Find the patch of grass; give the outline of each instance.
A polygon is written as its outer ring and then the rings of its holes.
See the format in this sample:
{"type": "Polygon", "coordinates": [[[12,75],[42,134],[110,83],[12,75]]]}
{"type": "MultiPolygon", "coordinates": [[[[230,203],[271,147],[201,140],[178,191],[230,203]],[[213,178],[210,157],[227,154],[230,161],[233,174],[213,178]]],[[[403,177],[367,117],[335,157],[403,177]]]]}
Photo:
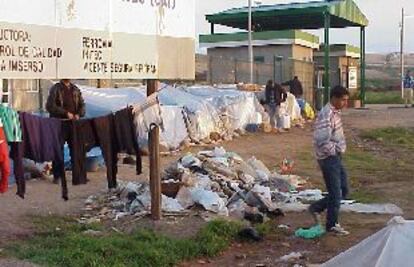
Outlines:
{"type": "Polygon", "coordinates": [[[272,223],[272,221],[267,221],[269,222],[266,222],[256,225],[255,229],[257,230],[260,235],[264,236],[270,234],[274,229],[273,230],[274,226],[272,223]]]}
{"type": "Polygon", "coordinates": [[[370,91],[366,92],[366,104],[402,104],[405,102],[404,101],[401,97],[401,93],[398,91],[383,91],[377,92],[373,91],[370,91]]]}
{"type": "Polygon", "coordinates": [[[397,127],[392,127],[388,128],[383,128],[366,131],[361,134],[362,138],[373,140],[380,142],[388,146],[398,147],[408,149],[414,151],[414,129],[405,128],[397,127]]]}
{"type": "Polygon", "coordinates": [[[350,198],[362,203],[379,203],[384,201],[385,199],[380,195],[373,192],[367,191],[362,189],[358,189],[358,190],[351,192],[350,197],[349,195],[350,198]]]}
{"type": "Polygon", "coordinates": [[[6,249],[6,253],[11,256],[47,266],[74,266],[79,267],[88,266],[173,266],[182,261],[204,256],[211,257],[228,247],[230,243],[235,237],[242,226],[238,223],[225,221],[212,221],[193,238],[185,239],[175,239],[167,237],[149,230],[142,229],[130,234],[106,233],[99,237],[88,236],[83,233],[88,227],[82,226],[69,219],[61,218],[55,219],[51,222],[41,217],[36,224],[42,229],[49,227],[49,231],[45,231],[26,241],[17,242],[6,249]]]}
{"type": "Polygon", "coordinates": [[[383,161],[370,153],[353,147],[349,147],[347,153],[344,154],[344,164],[346,169],[348,173],[349,181],[351,188],[357,188],[364,184],[369,184],[380,178],[378,174],[381,170],[388,169],[387,164],[383,164],[383,161]]]}

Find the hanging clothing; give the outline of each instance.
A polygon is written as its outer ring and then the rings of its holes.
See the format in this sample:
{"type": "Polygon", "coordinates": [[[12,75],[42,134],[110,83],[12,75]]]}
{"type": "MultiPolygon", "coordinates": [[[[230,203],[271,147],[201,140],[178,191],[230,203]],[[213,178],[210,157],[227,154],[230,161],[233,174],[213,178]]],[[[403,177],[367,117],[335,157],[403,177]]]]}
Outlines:
{"type": "Polygon", "coordinates": [[[138,139],[136,133],[133,116],[133,108],[125,108],[115,113],[114,118],[115,130],[117,146],[117,152],[119,153],[123,152],[132,155],[136,155],[136,173],[141,175],[142,171],[142,161],[138,143],[138,139]]]}
{"type": "MultiPolygon", "coordinates": [[[[23,162],[23,157],[30,159],[36,162],[57,161],[63,162],[63,151],[61,148],[63,142],[62,133],[62,124],[61,120],[52,118],[45,118],[23,112],[19,114],[22,133],[22,142],[20,143],[15,142],[11,144],[12,151],[10,153],[15,165],[14,168],[14,172],[18,188],[18,195],[23,198],[25,193],[25,186],[23,162]]],[[[62,197],[67,201],[67,191],[65,177],[62,178],[62,197]]]]}
{"type": "Polygon", "coordinates": [[[74,185],[87,184],[86,156],[87,152],[94,147],[98,145],[93,127],[93,121],[90,119],[83,119],[81,120],[71,121],[72,141],[72,153],[73,157],[72,162],[73,162],[72,169],[72,184],[74,185]]]}
{"type": "Polygon", "coordinates": [[[0,104],[0,118],[3,124],[3,129],[6,136],[8,142],[21,142],[22,140],[22,134],[20,122],[18,113],[13,109],[2,104],[0,104]]]}
{"type": "Polygon", "coordinates": [[[0,127],[0,170],[1,174],[0,181],[0,193],[4,193],[8,191],[8,185],[10,173],[10,162],[8,152],[8,146],[5,134],[2,127],[0,127]]]}
{"type": "Polygon", "coordinates": [[[72,182],[74,185],[85,184],[87,183],[86,156],[87,152],[94,147],[98,146],[101,148],[107,170],[108,188],[116,188],[117,184],[116,180],[117,168],[117,154],[114,121],[114,117],[111,113],[110,115],[92,119],[87,119],[72,121],[72,147],[73,151],[72,182]]]}
{"type": "Polygon", "coordinates": [[[118,169],[117,168],[118,155],[117,146],[117,140],[115,130],[114,115],[111,114],[106,116],[93,119],[93,122],[99,144],[101,148],[107,171],[108,188],[117,188],[117,182],[116,177],[118,169]]]}

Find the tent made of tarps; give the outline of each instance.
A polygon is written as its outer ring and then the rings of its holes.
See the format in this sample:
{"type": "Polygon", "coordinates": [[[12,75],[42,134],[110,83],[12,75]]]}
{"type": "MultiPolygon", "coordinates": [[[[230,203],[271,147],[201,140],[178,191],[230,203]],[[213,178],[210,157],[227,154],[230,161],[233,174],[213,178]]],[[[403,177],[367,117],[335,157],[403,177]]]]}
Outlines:
{"type": "MultiPolygon", "coordinates": [[[[164,128],[160,136],[160,143],[169,150],[177,149],[188,138],[195,143],[209,138],[211,133],[217,133],[223,136],[230,134],[235,130],[240,129],[244,129],[250,123],[259,124],[266,115],[263,108],[254,93],[236,90],[230,86],[223,86],[224,89],[206,86],[178,87],[178,88],[166,85],[162,85],[158,97],[161,107],[161,112],[164,128]]],[[[124,108],[128,105],[133,105],[144,103],[146,98],[146,90],[144,87],[136,88],[99,89],[87,87],[80,87],[85,100],[87,117],[99,117],[124,108]]],[[[139,135],[139,143],[146,146],[147,140],[146,129],[138,129],[139,135]]]]}
{"type": "Polygon", "coordinates": [[[414,247],[414,221],[407,221],[400,217],[394,217],[385,228],[364,240],[360,243],[335,257],[327,262],[321,265],[321,267],[354,267],[358,266],[369,267],[381,267],[414,266],[414,255],[413,251],[414,247]]]}

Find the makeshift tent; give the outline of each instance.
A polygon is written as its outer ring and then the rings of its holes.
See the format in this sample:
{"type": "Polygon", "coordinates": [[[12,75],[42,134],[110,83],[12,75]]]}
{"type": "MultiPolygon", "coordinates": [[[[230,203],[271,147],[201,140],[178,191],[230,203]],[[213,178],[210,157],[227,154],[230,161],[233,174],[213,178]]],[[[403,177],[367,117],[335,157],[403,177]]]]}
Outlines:
{"type": "MultiPolygon", "coordinates": [[[[264,110],[258,101],[254,93],[236,90],[234,86],[223,86],[219,88],[209,86],[175,87],[163,84],[158,96],[161,106],[161,115],[163,120],[164,130],[160,136],[160,143],[169,150],[177,149],[188,138],[194,142],[199,142],[209,138],[211,133],[217,133],[221,136],[231,135],[236,129],[243,129],[249,124],[258,124],[262,122],[262,118],[266,118],[264,110]]],[[[81,87],[82,92],[85,99],[87,117],[95,117],[105,115],[123,108],[128,105],[139,104],[144,102],[146,98],[146,91],[144,87],[140,88],[131,88],[101,89],[86,87],[81,87]]],[[[140,135],[139,142],[142,146],[147,144],[147,137],[145,133],[145,129],[140,129],[140,135]]]]}
{"type": "Polygon", "coordinates": [[[340,254],[336,257],[321,265],[321,267],[353,267],[357,266],[370,267],[414,266],[414,256],[413,252],[414,244],[414,221],[407,221],[400,217],[394,217],[385,228],[364,240],[360,243],[346,251],[340,254]]]}

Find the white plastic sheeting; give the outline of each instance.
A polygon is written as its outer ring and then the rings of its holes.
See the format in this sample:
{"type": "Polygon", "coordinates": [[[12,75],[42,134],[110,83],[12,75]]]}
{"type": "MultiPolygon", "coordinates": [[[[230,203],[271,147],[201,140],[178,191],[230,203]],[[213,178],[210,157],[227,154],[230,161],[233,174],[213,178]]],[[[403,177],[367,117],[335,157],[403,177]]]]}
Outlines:
{"type": "MultiPolygon", "coordinates": [[[[254,123],[254,124],[261,123],[260,119],[265,113],[263,108],[258,101],[256,95],[251,92],[238,91],[232,87],[223,86],[224,89],[208,86],[174,87],[163,84],[158,96],[161,106],[161,113],[163,122],[165,129],[161,134],[161,144],[171,150],[178,148],[183,141],[188,137],[193,141],[198,142],[209,138],[212,131],[221,135],[230,134],[237,129],[244,129],[247,124],[254,123]]],[[[80,87],[85,100],[87,117],[95,117],[104,115],[124,108],[128,105],[136,105],[144,103],[146,98],[146,90],[144,87],[136,88],[99,89],[88,87],[80,87]]],[[[146,143],[146,136],[143,134],[140,143],[146,143]]]]}
{"type": "Polygon", "coordinates": [[[101,89],[89,87],[84,87],[78,86],[81,90],[86,106],[86,117],[90,118],[107,115],[108,113],[117,111],[121,109],[125,108],[129,105],[133,105],[137,104],[144,103],[146,98],[146,92],[144,88],[115,88],[117,89],[109,88],[101,89]]]}
{"type": "Polygon", "coordinates": [[[183,118],[184,114],[183,113],[183,108],[176,106],[161,106],[161,112],[163,120],[164,130],[160,134],[160,141],[161,145],[170,149],[171,150],[178,148],[183,141],[188,137],[188,134],[185,122],[183,118]]]}
{"type": "Polygon", "coordinates": [[[406,221],[400,217],[394,217],[388,224],[388,226],[364,240],[360,243],[335,257],[327,262],[321,265],[321,267],[353,267],[357,266],[372,267],[408,266],[413,266],[414,260],[413,247],[414,249],[414,221],[406,221]]]}

